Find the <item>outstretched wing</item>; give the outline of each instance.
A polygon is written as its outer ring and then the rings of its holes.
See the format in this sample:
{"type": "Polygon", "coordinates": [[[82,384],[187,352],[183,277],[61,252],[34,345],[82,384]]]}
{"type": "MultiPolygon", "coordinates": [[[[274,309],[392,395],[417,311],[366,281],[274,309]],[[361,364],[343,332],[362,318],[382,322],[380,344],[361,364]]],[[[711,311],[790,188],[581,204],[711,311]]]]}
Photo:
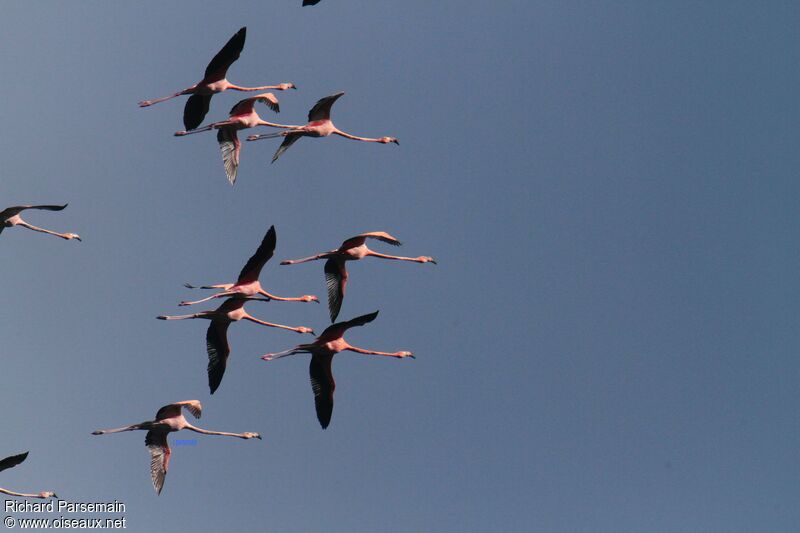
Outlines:
{"type": "Polygon", "coordinates": [[[339,249],[346,249],[363,245],[367,238],[373,238],[395,246],[400,246],[402,243],[394,237],[387,233],[378,231],[379,232],[366,232],[350,238],[344,241],[339,249]]]}
{"type": "Polygon", "coordinates": [[[244,45],[246,36],[246,27],[242,27],[223,47],[214,57],[208,65],[206,69],[203,81],[215,81],[225,78],[228,69],[232,63],[236,61],[239,57],[244,45]]]}
{"type": "Polygon", "coordinates": [[[274,163],[287,149],[305,134],[298,132],[290,132],[285,135],[284,140],[274,155],[272,159],[271,163],[274,163]]]}
{"type": "Polygon", "coordinates": [[[323,429],[327,428],[330,422],[332,414],[334,399],[335,382],[332,373],[331,365],[333,356],[331,355],[323,356],[313,355],[311,359],[309,371],[312,390],[315,397],[315,405],[317,417],[323,429]]]}
{"type": "Polygon", "coordinates": [[[153,429],[149,431],[146,435],[145,443],[149,450],[151,457],[151,477],[154,488],[158,495],[162,490],[168,467],[171,451],[167,439],[167,432],[153,429]]]}
{"type": "Polygon", "coordinates": [[[328,305],[331,322],[335,321],[339,313],[345,293],[348,275],[346,268],[345,262],[336,258],[330,258],[325,262],[324,270],[328,294],[328,305]]]}
{"type": "Polygon", "coordinates": [[[184,111],[183,120],[186,131],[195,129],[199,127],[208,112],[212,95],[194,94],[186,101],[184,111]]]}
{"type": "Polygon", "coordinates": [[[178,416],[181,414],[181,407],[185,408],[189,412],[196,418],[201,418],[202,406],[198,400],[188,400],[186,401],[181,401],[166,405],[160,408],[156,414],[155,420],[157,421],[178,416]]]}
{"type": "Polygon", "coordinates": [[[342,337],[349,328],[358,326],[362,326],[374,320],[380,311],[375,311],[375,312],[360,316],[352,319],[348,321],[344,321],[333,324],[324,330],[317,340],[318,343],[324,343],[342,337]]]}
{"type": "Polygon", "coordinates": [[[308,121],[312,122],[330,119],[330,114],[331,108],[334,102],[343,95],[346,93],[340,92],[333,95],[328,96],[321,99],[312,107],[308,114],[308,121]]]}
{"type": "Polygon", "coordinates": [[[9,207],[0,212],[0,220],[4,220],[16,215],[27,209],[35,209],[55,211],[60,211],[67,207],[68,203],[63,205],[22,205],[9,207]]]}
{"type": "Polygon", "coordinates": [[[251,113],[253,110],[256,102],[262,102],[274,112],[279,113],[280,111],[279,100],[271,93],[263,93],[258,95],[240,100],[231,109],[229,114],[231,117],[251,113]]]}
{"type": "Polygon", "coordinates": [[[318,4],[320,0],[303,0],[303,6],[312,6],[318,4]]]}
{"type": "Polygon", "coordinates": [[[207,369],[210,392],[212,394],[216,391],[222,380],[225,370],[230,350],[227,338],[227,332],[230,322],[226,321],[212,321],[207,331],[206,341],[207,341],[208,364],[207,369]]]}
{"type": "Polygon", "coordinates": [[[266,262],[273,256],[276,245],[276,232],[274,226],[271,226],[265,235],[260,245],[254,254],[249,259],[239,275],[237,283],[250,282],[258,280],[262,269],[266,262]]]}
{"type": "Polygon", "coordinates": [[[234,185],[238,174],[239,159],[241,146],[236,130],[228,127],[224,127],[218,130],[217,138],[220,148],[227,178],[231,185],[234,185]]]}
{"type": "Polygon", "coordinates": [[[5,469],[11,468],[23,462],[27,457],[29,452],[24,452],[24,453],[8,457],[0,461],[0,471],[7,470],[5,469]]]}

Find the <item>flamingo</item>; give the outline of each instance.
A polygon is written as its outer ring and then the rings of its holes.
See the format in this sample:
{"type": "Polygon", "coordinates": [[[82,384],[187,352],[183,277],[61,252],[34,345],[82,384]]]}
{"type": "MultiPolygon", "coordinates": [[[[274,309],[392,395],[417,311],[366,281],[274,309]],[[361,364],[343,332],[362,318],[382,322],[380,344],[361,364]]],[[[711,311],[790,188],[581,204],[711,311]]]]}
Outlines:
{"type": "Polygon", "coordinates": [[[311,109],[308,114],[308,124],[304,126],[291,128],[291,131],[273,133],[269,134],[252,135],[247,138],[248,142],[266,138],[285,137],[272,159],[272,164],[293,144],[300,138],[304,136],[315,137],[326,137],[332,134],[340,135],[349,139],[368,142],[375,142],[383,144],[392,143],[399,144],[398,139],[393,137],[368,138],[355,136],[340,130],[334,125],[330,118],[330,113],[333,102],[346,93],[341,92],[322,98],[311,109]]]}
{"type": "Polygon", "coordinates": [[[168,468],[171,452],[167,438],[168,433],[186,429],[202,434],[227,436],[245,439],[262,439],[260,433],[248,432],[240,433],[220,432],[207,430],[193,426],[185,419],[180,408],[184,408],[196,418],[201,418],[202,407],[199,400],[188,400],[165,405],[158,410],[154,420],[131,425],[120,428],[99,430],[94,431],[91,435],[99,435],[138,430],[147,430],[145,444],[149,449],[151,457],[151,476],[153,485],[157,495],[161,493],[168,468]]]}
{"type": "MultiPolygon", "coordinates": [[[[6,489],[0,488],[0,493],[18,497],[47,499],[51,497],[59,498],[54,492],[50,491],[44,491],[37,494],[31,494],[14,492],[6,489]]],[[[13,467],[25,461],[29,452],[24,452],[24,453],[4,458],[5,459],[0,460],[0,471],[2,471],[13,467]]]]}
{"type": "Polygon", "coordinates": [[[236,283],[218,284],[198,287],[185,283],[186,288],[217,289],[223,289],[223,291],[203,299],[195,301],[183,301],[179,305],[184,306],[191,305],[222,297],[249,297],[261,294],[271,300],[286,301],[319,302],[318,297],[311,295],[304,295],[300,297],[282,297],[271,294],[263,290],[258,280],[261,270],[265,264],[273,255],[276,244],[276,231],[272,225],[267,232],[255,253],[251,256],[242,270],[236,283]]]}
{"type": "Polygon", "coordinates": [[[371,256],[385,259],[437,264],[435,260],[428,256],[420,256],[415,258],[389,255],[377,253],[367,247],[365,243],[369,237],[398,247],[402,243],[388,233],[379,231],[377,232],[367,232],[345,240],[339,248],[302,259],[281,261],[280,265],[290,265],[323,259],[327,259],[324,269],[328,293],[328,301],[331,323],[336,320],[344,297],[348,276],[345,264],[346,261],[358,260],[371,256]]]}
{"type": "Polygon", "coordinates": [[[242,27],[225,45],[215,56],[207,66],[203,79],[193,86],[168,96],[151,100],[145,100],[138,103],[139,107],[146,107],[183,95],[192,94],[185,104],[183,120],[186,129],[191,130],[198,127],[208,112],[211,99],[214,94],[230,89],[240,91],[284,90],[297,88],[293,83],[282,83],[277,85],[254,87],[241,87],[230,83],[226,78],[227,70],[239,57],[245,43],[246,27],[242,27]]]}
{"type": "Polygon", "coordinates": [[[266,326],[289,330],[301,333],[314,333],[312,329],[307,327],[293,327],[261,321],[248,314],[244,309],[245,303],[250,300],[269,301],[265,299],[249,297],[228,298],[216,309],[188,315],[174,316],[161,315],[156,318],[163,320],[206,319],[211,320],[206,336],[207,352],[209,361],[207,369],[210,391],[212,395],[219,386],[223,377],[230,352],[227,336],[227,331],[230,323],[245,319],[266,326]]]}
{"type": "Polygon", "coordinates": [[[197,129],[175,132],[174,136],[183,136],[208,131],[212,129],[218,129],[217,139],[220,147],[227,177],[231,185],[235,183],[238,171],[241,144],[237,135],[237,131],[262,125],[280,128],[299,128],[300,126],[276,124],[262,120],[255,110],[255,104],[260,101],[264,103],[275,112],[279,112],[279,104],[277,98],[272,93],[264,93],[240,101],[231,109],[228,120],[216,122],[197,129]]]}
{"type": "Polygon", "coordinates": [[[66,240],[74,240],[81,241],[80,236],[74,233],[58,233],[34,226],[24,221],[19,214],[23,211],[29,209],[34,209],[54,211],[60,211],[67,207],[68,203],[63,205],[25,205],[9,207],[0,212],[0,234],[7,227],[21,226],[35,231],[57,236],[66,240]]]}
{"type": "Polygon", "coordinates": [[[309,344],[301,344],[292,349],[281,352],[263,355],[261,359],[268,361],[300,353],[310,353],[312,356],[309,369],[312,390],[315,397],[315,405],[317,417],[323,429],[327,428],[330,422],[332,414],[335,383],[332,373],[332,360],[334,355],[345,350],[358,353],[385,356],[399,358],[416,358],[410,351],[386,352],[367,350],[355,347],[346,342],[343,337],[345,333],[349,328],[366,324],[374,320],[378,316],[378,311],[349,320],[334,324],[325,329],[322,334],[309,344]]]}

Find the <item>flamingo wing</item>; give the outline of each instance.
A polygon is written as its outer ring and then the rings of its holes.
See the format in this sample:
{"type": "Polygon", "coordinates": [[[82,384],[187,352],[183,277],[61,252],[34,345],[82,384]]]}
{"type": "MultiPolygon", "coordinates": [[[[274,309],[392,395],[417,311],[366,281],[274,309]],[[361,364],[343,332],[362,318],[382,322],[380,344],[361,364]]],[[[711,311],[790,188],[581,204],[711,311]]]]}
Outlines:
{"type": "Polygon", "coordinates": [[[319,3],[320,0],[303,0],[302,6],[313,6],[319,3]]]}
{"type": "Polygon", "coordinates": [[[340,92],[335,94],[325,97],[317,101],[317,102],[311,109],[308,114],[308,121],[313,122],[325,120],[329,120],[331,108],[334,102],[343,95],[346,93],[340,92]]]}
{"type": "Polygon", "coordinates": [[[236,130],[229,127],[224,127],[218,130],[217,137],[221,152],[227,178],[230,184],[234,185],[238,174],[239,160],[241,145],[236,130]]]}
{"type": "Polygon", "coordinates": [[[361,246],[367,238],[373,238],[392,245],[395,246],[400,246],[402,243],[394,237],[387,233],[378,231],[379,232],[368,232],[360,234],[344,241],[339,249],[346,249],[361,246]]]}
{"type": "Polygon", "coordinates": [[[0,461],[0,471],[2,471],[13,467],[25,461],[27,457],[29,452],[24,452],[24,453],[8,457],[0,461]]]}
{"type": "Polygon", "coordinates": [[[194,94],[187,99],[184,110],[183,121],[186,131],[195,129],[199,127],[209,110],[212,95],[194,94]]]}
{"type": "Polygon", "coordinates": [[[262,102],[274,112],[278,113],[280,110],[278,99],[271,93],[264,93],[243,99],[236,103],[231,109],[229,113],[230,117],[252,113],[257,102],[262,102]]]}
{"type": "Polygon", "coordinates": [[[272,159],[271,163],[274,163],[287,149],[305,134],[298,132],[290,132],[285,134],[284,140],[274,155],[272,159]]]}
{"type": "Polygon", "coordinates": [[[210,392],[212,394],[217,390],[222,380],[226,367],[228,357],[230,353],[230,349],[227,338],[227,332],[230,322],[226,321],[212,321],[207,331],[206,337],[208,358],[208,364],[207,369],[210,392]]]}
{"type": "Polygon", "coordinates": [[[243,268],[236,283],[253,282],[259,279],[260,273],[263,267],[267,261],[272,258],[276,245],[276,232],[274,225],[269,228],[256,252],[251,256],[243,268]]]}
{"type": "Polygon", "coordinates": [[[55,211],[60,211],[67,207],[68,203],[63,205],[22,205],[9,207],[0,212],[0,220],[4,220],[16,215],[25,210],[30,209],[35,209],[55,211]]]}
{"type": "Polygon", "coordinates": [[[328,303],[331,322],[334,322],[339,313],[345,293],[348,275],[346,269],[345,262],[336,258],[330,258],[325,262],[324,270],[328,294],[328,303]]]}
{"type": "Polygon", "coordinates": [[[245,43],[246,35],[246,27],[242,27],[223,47],[214,57],[208,65],[206,69],[203,81],[219,80],[225,78],[228,69],[239,57],[245,43]]]}
{"type": "Polygon", "coordinates": [[[334,399],[335,382],[332,373],[331,365],[333,356],[331,355],[323,356],[313,355],[311,359],[309,371],[312,390],[315,397],[315,405],[317,417],[323,429],[327,428],[330,422],[332,414],[334,399]]]}
{"type": "Polygon", "coordinates": [[[362,326],[374,320],[380,311],[375,311],[375,312],[360,316],[352,319],[348,321],[344,321],[333,324],[324,330],[321,335],[317,338],[317,343],[326,343],[342,337],[349,328],[358,326],[362,326]]]}
{"type": "Polygon", "coordinates": [[[154,488],[158,495],[162,490],[168,467],[171,451],[167,439],[167,431],[152,429],[146,435],[145,443],[149,450],[151,457],[151,477],[154,488]]]}
{"type": "Polygon", "coordinates": [[[198,400],[187,400],[166,405],[160,408],[156,414],[155,420],[157,421],[180,416],[181,412],[181,408],[185,408],[189,412],[196,418],[201,418],[202,407],[201,404],[198,400]]]}

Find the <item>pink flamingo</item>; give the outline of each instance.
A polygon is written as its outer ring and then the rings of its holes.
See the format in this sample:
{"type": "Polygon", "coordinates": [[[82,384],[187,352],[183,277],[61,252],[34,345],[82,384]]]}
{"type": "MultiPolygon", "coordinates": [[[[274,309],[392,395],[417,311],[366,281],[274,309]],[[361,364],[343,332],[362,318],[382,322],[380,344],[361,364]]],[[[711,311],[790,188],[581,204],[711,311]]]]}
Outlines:
{"type": "Polygon", "coordinates": [[[332,373],[332,360],[334,355],[345,350],[358,353],[385,356],[399,358],[416,358],[410,351],[386,352],[367,350],[355,347],[346,342],[343,337],[345,333],[349,328],[366,324],[374,320],[379,312],[375,312],[329,326],[313,343],[299,345],[292,349],[282,352],[267,354],[261,357],[265,362],[299,353],[310,353],[312,356],[309,370],[312,390],[314,394],[317,417],[323,429],[327,428],[330,422],[332,414],[335,383],[332,373]]]}
{"type": "Polygon", "coordinates": [[[228,180],[233,185],[237,177],[241,144],[237,135],[237,131],[262,125],[280,128],[296,128],[300,126],[276,124],[262,120],[255,110],[255,103],[259,101],[263,102],[275,112],[279,112],[279,105],[275,96],[270,93],[264,93],[240,101],[231,109],[228,120],[216,122],[190,131],[181,131],[175,132],[174,136],[183,136],[208,131],[212,129],[218,129],[217,139],[219,143],[228,180]]]}
{"type": "MultiPolygon", "coordinates": [[[[46,499],[52,497],[58,498],[54,491],[44,491],[37,494],[20,493],[11,491],[6,489],[0,488],[0,493],[18,497],[46,499]]],[[[2,471],[13,467],[25,461],[29,452],[24,452],[24,453],[8,457],[0,460],[0,471],[2,471]]]]}
{"type": "Polygon", "coordinates": [[[207,369],[210,391],[212,395],[219,386],[224,374],[230,353],[230,349],[227,338],[227,331],[231,323],[244,319],[261,325],[294,331],[300,333],[314,333],[312,329],[307,327],[293,327],[261,321],[248,314],[244,309],[245,303],[250,300],[269,301],[265,299],[248,297],[228,298],[216,309],[188,315],[174,316],[161,315],[156,318],[164,320],[205,319],[211,320],[206,336],[208,360],[209,360],[207,369]]]}
{"type": "Polygon", "coordinates": [[[339,248],[302,259],[281,261],[280,265],[290,265],[323,259],[327,259],[324,268],[328,293],[328,300],[331,322],[336,321],[344,296],[348,278],[348,274],[345,265],[345,261],[359,260],[371,256],[385,259],[437,264],[435,260],[430,256],[409,257],[395,256],[377,253],[367,247],[365,243],[367,238],[373,238],[395,246],[400,246],[402,242],[385,232],[367,232],[345,240],[339,248]]]}
{"type": "Polygon", "coordinates": [[[278,90],[297,89],[293,83],[283,83],[276,85],[247,88],[231,84],[226,78],[227,70],[239,57],[245,43],[246,27],[242,27],[215,56],[207,66],[203,79],[193,86],[165,97],[138,102],[140,107],[146,107],[183,95],[191,94],[185,105],[183,121],[186,129],[191,130],[198,127],[208,112],[211,99],[214,94],[230,89],[240,91],[257,91],[273,89],[278,90]]]}
{"type": "Polygon", "coordinates": [[[260,433],[250,432],[238,433],[220,432],[207,430],[193,426],[186,420],[181,411],[182,406],[196,418],[201,418],[202,407],[199,400],[189,400],[169,404],[160,408],[157,413],[154,420],[131,425],[120,428],[93,431],[92,435],[98,435],[138,430],[147,430],[145,444],[149,449],[151,457],[151,476],[153,485],[157,495],[161,493],[168,468],[171,452],[167,437],[170,432],[175,432],[185,429],[207,435],[217,435],[235,437],[243,439],[261,439],[260,433]]]}
{"type": "Polygon", "coordinates": [[[235,284],[218,284],[198,287],[185,283],[186,288],[217,289],[223,289],[223,291],[203,299],[195,301],[183,301],[179,305],[184,306],[191,305],[222,297],[250,297],[258,295],[262,295],[271,300],[286,301],[319,302],[317,297],[312,295],[304,295],[300,297],[281,297],[265,292],[258,280],[262,269],[265,264],[273,255],[276,244],[276,232],[274,226],[271,226],[256,251],[250,258],[242,270],[235,284]]]}
{"type": "Polygon", "coordinates": [[[7,227],[19,226],[36,231],[52,235],[68,240],[74,239],[81,242],[80,236],[74,233],[58,233],[34,226],[24,221],[18,213],[28,209],[34,209],[56,211],[60,211],[67,207],[68,203],[63,205],[25,205],[9,207],[0,212],[0,234],[7,227]]]}
{"type": "Polygon", "coordinates": [[[279,137],[285,137],[282,143],[276,152],[272,160],[273,163],[293,144],[303,136],[316,137],[326,137],[332,134],[339,135],[349,139],[368,142],[375,142],[383,144],[392,143],[399,144],[398,139],[393,137],[368,138],[355,136],[340,130],[334,125],[330,118],[330,113],[333,102],[346,93],[340,92],[333,95],[320,99],[308,113],[308,124],[304,126],[291,128],[291,131],[266,134],[252,135],[247,138],[248,141],[279,137]]]}

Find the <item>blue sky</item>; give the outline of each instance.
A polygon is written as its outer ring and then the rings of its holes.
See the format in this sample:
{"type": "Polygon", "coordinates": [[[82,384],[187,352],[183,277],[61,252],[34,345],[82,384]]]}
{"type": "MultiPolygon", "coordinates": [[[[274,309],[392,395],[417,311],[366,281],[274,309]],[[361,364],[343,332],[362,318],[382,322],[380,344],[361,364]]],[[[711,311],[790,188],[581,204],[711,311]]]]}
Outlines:
{"type": "MultiPolygon", "coordinates": [[[[238,3],[236,8],[188,3],[5,3],[0,20],[3,72],[0,205],[70,202],[66,211],[30,214],[32,224],[81,234],[85,242],[66,242],[16,228],[0,236],[5,311],[0,326],[4,367],[0,381],[5,408],[4,456],[30,449],[28,462],[2,473],[0,486],[21,491],[54,490],[69,501],[123,500],[130,531],[217,531],[230,527],[271,531],[563,531],[567,532],[790,531],[798,529],[798,332],[797,105],[800,9],[793,4],[590,2],[384,2],[325,0],[311,9],[299,1],[238,3]],[[265,363],[257,357],[308,339],[241,322],[230,327],[231,360],[219,392],[209,397],[206,380],[205,321],[159,322],[155,315],[183,313],[176,303],[194,295],[181,284],[231,281],[273,223],[279,236],[275,258],[263,269],[261,284],[278,295],[325,294],[322,264],[279,267],[278,260],[311,255],[364,231],[388,230],[405,246],[380,252],[436,256],[438,266],[368,260],[353,264],[341,319],[381,309],[376,321],[347,335],[358,347],[416,352],[417,360],[387,360],[347,353],[335,357],[336,403],[330,428],[322,432],[315,418],[306,355],[265,363]],[[339,138],[302,140],[270,166],[278,141],[246,143],[235,188],[228,185],[213,133],[178,139],[184,99],[140,110],[135,102],[172,93],[198,81],[209,59],[242,26],[248,26],[247,44],[228,79],[243,86],[294,81],[299,90],[280,93],[281,115],[259,108],[263,119],[300,124],[317,98],[346,90],[332,111],[336,126],[359,136],[398,136],[401,146],[358,143],[339,138]],[[197,445],[175,447],[162,496],[153,493],[142,432],[92,438],[91,430],[148,420],[165,403],[196,398],[204,403],[203,428],[263,433],[263,442],[197,436],[197,445]]],[[[265,320],[324,329],[328,320],[325,305],[253,302],[247,310],[265,320]]],[[[207,120],[223,120],[240,93],[215,96],[207,120]]]]}

